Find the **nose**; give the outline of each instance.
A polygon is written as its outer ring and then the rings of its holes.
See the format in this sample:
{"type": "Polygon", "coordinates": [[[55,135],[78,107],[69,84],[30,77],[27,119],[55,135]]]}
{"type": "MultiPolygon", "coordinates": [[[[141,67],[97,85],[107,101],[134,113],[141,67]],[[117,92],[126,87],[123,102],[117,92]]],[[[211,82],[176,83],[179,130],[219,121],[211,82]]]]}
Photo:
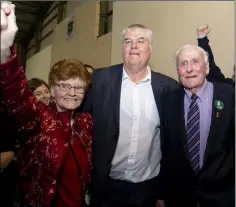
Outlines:
{"type": "Polygon", "coordinates": [[[187,68],[187,72],[190,73],[192,72],[193,68],[192,69],[192,64],[188,64],[187,68]]]}
{"type": "Polygon", "coordinates": [[[76,88],[72,87],[69,92],[69,94],[73,96],[74,94],[75,96],[75,89],[76,88]]]}
{"type": "Polygon", "coordinates": [[[137,48],[137,42],[135,41],[133,41],[131,45],[131,48],[137,48]]]}

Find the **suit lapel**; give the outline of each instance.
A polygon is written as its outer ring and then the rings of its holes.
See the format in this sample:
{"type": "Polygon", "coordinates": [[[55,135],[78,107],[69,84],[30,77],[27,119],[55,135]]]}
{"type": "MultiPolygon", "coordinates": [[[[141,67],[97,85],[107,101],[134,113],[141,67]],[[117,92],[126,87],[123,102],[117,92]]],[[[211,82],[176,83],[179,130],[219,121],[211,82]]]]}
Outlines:
{"type": "Polygon", "coordinates": [[[184,103],[184,99],[185,93],[183,89],[180,89],[178,94],[177,97],[176,105],[172,107],[175,107],[176,109],[176,113],[172,115],[175,117],[176,117],[176,128],[179,129],[180,137],[184,150],[185,155],[187,160],[189,161],[189,155],[188,151],[187,138],[185,124],[185,118],[184,103]]]}
{"type": "Polygon", "coordinates": [[[112,105],[116,123],[116,126],[120,127],[119,126],[119,122],[120,108],[120,104],[121,86],[123,70],[123,64],[119,64],[121,65],[118,65],[110,71],[110,81],[111,93],[112,105]]]}
{"type": "Polygon", "coordinates": [[[159,74],[155,74],[152,70],[151,73],[151,83],[154,96],[156,104],[159,114],[160,118],[161,116],[161,96],[163,92],[164,88],[164,85],[158,75],[159,74]]]}
{"type": "Polygon", "coordinates": [[[204,157],[204,163],[206,162],[210,152],[218,142],[215,139],[219,134],[218,130],[221,130],[224,125],[223,123],[225,121],[223,120],[222,119],[224,111],[224,107],[223,109],[217,109],[216,105],[215,105],[217,101],[222,101],[220,102],[225,103],[224,93],[220,92],[218,92],[217,85],[214,84],[213,94],[212,107],[211,124],[208,138],[205,152],[204,157]]]}

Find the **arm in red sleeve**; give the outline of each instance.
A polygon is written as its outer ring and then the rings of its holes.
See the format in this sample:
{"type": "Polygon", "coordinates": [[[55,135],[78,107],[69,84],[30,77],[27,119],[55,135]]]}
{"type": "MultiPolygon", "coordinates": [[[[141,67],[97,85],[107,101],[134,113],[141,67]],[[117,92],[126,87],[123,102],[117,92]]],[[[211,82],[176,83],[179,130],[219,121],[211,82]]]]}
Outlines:
{"type": "Polygon", "coordinates": [[[15,49],[13,46],[12,51],[12,55],[9,61],[0,65],[0,76],[1,96],[1,100],[3,104],[7,106],[9,113],[13,116],[14,120],[14,126],[19,130],[23,130],[27,132],[34,129],[37,127],[40,119],[40,108],[38,103],[36,99],[28,88],[27,85],[27,80],[23,71],[23,69],[20,65],[17,58],[15,49]]]}

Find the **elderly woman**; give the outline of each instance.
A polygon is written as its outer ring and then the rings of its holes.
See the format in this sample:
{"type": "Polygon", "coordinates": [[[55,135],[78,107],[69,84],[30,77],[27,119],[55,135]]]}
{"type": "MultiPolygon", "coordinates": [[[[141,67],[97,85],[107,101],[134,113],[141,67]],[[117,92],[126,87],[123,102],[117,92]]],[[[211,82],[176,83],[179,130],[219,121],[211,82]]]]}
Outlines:
{"type": "Polygon", "coordinates": [[[91,138],[92,120],[90,114],[86,113],[74,113],[74,110],[80,106],[87,88],[90,83],[90,75],[85,67],[81,62],[74,60],[62,60],[56,63],[51,69],[49,75],[49,84],[54,103],[52,108],[38,101],[29,88],[23,71],[18,62],[14,48],[12,45],[17,28],[14,11],[14,4],[4,9],[1,4],[1,56],[0,81],[3,94],[2,95],[3,102],[7,105],[9,111],[14,119],[14,126],[26,135],[23,141],[23,149],[18,155],[21,171],[22,186],[20,188],[22,192],[21,201],[22,205],[48,207],[48,206],[65,207],[84,207],[84,202],[88,200],[88,195],[87,188],[90,181],[91,159],[91,138]]]}
{"type": "Polygon", "coordinates": [[[33,93],[36,97],[37,99],[38,100],[42,102],[47,105],[49,105],[50,101],[51,93],[50,95],[50,90],[48,85],[44,80],[37,78],[33,78],[28,81],[28,86],[29,88],[33,93]]]}

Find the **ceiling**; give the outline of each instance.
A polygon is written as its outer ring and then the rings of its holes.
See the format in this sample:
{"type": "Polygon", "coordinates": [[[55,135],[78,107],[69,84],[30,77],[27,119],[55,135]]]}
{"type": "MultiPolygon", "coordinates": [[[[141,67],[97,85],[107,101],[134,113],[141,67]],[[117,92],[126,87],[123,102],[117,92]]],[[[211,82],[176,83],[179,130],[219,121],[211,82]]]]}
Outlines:
{"type": "Polygon", "coordinates": [[[15,42],[15,43],[27,45],[30,39],[33,37],[37,27],[38,27],[40,19],[44,18],[47,13],[47,12],[53,3],[53,1],[14,1],[13,4],[15,4],[15,10],[17,26],[18,26],[18,31],[16,35],[15,42]]]}

